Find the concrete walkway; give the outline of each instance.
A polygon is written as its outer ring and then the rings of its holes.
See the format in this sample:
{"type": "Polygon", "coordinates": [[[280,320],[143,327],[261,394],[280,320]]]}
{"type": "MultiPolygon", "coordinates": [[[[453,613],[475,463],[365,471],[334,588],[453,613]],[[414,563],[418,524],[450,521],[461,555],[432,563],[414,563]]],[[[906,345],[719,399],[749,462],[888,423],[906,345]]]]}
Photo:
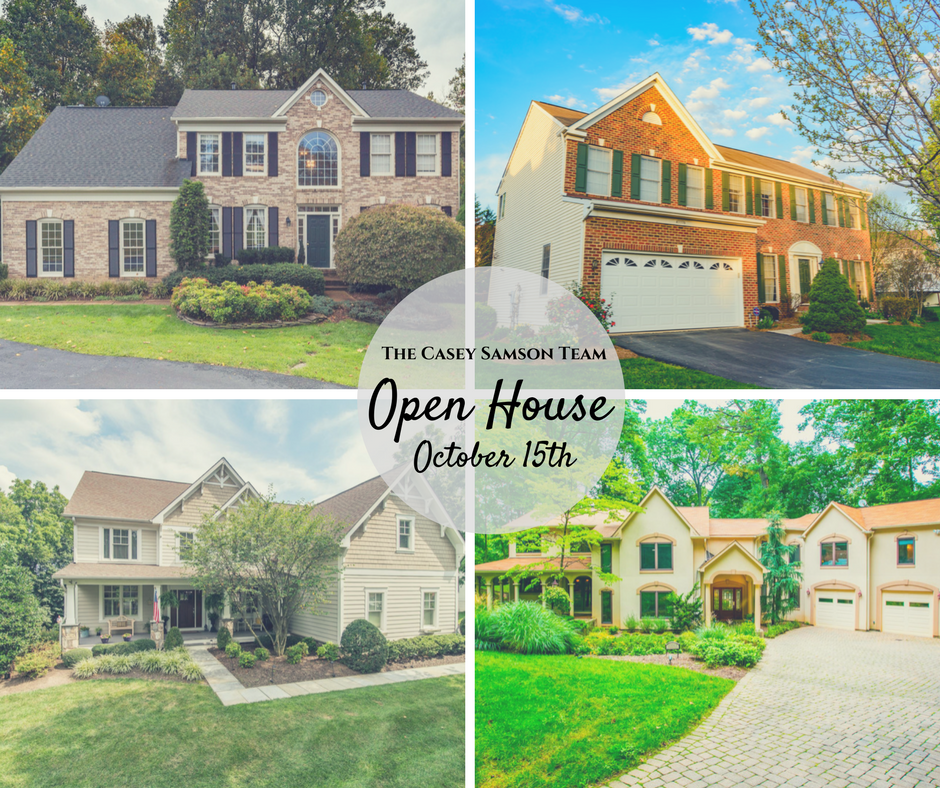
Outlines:
{"type": "Polygon", "coordinates": [[[208,647],[196,645],[186,648],[200,667],[207,682],[225,706],[259,702],[335,691],[339,691],[447,676],[464,674],[466,670],[465,662],[421,668],[325,679],[260,687],[245,688],[227,668],[209,652],[208,647]]]}
{"type": "Polygon", "coordinates": [[[613,781],[608,788],[706,788],[710,786],[760,788],[933,788],[940,786],[940,644],[936,640],[870,632],[854,632],[806,626],[769,641],[762,661],[732,690],[706,720],[682,740],[654,756],[638,768],[613,781]]]}

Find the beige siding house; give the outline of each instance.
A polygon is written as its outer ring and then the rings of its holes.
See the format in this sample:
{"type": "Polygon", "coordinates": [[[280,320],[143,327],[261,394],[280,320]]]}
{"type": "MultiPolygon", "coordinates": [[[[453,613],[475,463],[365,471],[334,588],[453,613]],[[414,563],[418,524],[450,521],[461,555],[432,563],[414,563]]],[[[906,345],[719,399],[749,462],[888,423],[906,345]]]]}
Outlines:
{"type": "MultiPolygon", "coordinates": [[[[198,529],[204,518],[224,511],[258,492],[223,458],[195,482],[176,482],[86,471],[63,514],[74,522],[74,561],[54,574],[65,587],[64,624],[106,629],[109,620],[122,616],[133,619],[135,634],[148,633],[161,593],[174,590],[181,603],[178,608],[157,611],[170,616],[170,625],[192,633],[209,627],[209,615],[202,592],[194,587],[180,555],[190,540],[198,539],[198,529]]],[[[320,503],[315,510],[347,524],[339,574],[326,602],[313,613],[298,615],[292,623],[294,633],[337,642],[347,624],[358,617],[372,620],[392,639],[416,636],[425,632],[455,632],[457,625],[458,570],[464,548],[462,536],[451,527],[442,527],[409,508],[377,477],[320,503]]]]}
{"type": "MultiPolygon", "coordinates": [[[[642,511],[610,523],[600,514],[581,521],[602,533],[601,547],[573,556],[576,560],[566,565],[561,585],[569,593],[573,614],[603,624],[621,625],[626,617],[668,617],[668,594],[684,594],[699,587],[707,619],[730,621],[760,617],[764,568],[759,558],[768,523],[760,518],[711,518],[708,507],[676,507],[656,487],[641,501],[642,511]],[[610,587],[599,581],[598,568],[621,578],[610,587]]],[[[801,562],[802,579],[798,607],[790,617],[813,625],[852,630],[872,630],[926,637],[940,637],[940,574],[940,498],[854,509],[834,501],[821,512],[783,521],[792,560],[801,562]]],[[[558,567],[551,545],[543,545],[544,553],[521,553],[511,544],[509,557],[475,567],[478,589],[489,602],[539,598],[540,587],[527,588],[505,575],[509,569],[528,563],[543,567],[547,559],[558,567]]]]}

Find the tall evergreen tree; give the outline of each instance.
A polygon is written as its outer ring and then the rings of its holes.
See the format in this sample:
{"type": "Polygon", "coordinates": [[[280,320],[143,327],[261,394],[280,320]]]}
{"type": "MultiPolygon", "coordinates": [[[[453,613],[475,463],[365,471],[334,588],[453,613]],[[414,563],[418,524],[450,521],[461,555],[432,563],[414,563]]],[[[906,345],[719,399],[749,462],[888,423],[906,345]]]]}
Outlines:
{"type": "MultiPolygon", "coordinates": [[[[766,540],[761,543],[760,560],[765,568],[762,591],[762,613],[772,626],[782,621],[789,612],[799,607],[799,594],[802,575],[800,570],[801,562],[792,560],[794,554],[789,546],[785,543],[786,535],[779,512],[773,512],[768,515],[768,524],[766,540]]],[[[754,622],[759,627],[761,622],[754,622]]]]}

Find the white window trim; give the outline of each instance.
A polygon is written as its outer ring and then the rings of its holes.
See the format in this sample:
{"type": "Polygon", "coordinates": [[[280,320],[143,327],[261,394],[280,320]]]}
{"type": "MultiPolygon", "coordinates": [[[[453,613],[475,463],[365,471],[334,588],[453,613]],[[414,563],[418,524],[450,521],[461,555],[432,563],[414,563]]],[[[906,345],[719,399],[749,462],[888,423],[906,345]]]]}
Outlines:
{"type": "Polygon", "coordinates": [[[848,208],[850,227],[848,228],[856,230],[861,229],[860,218],[860,210],[854,199],[850,198],[846,198],[846,203],[848,208]]]}
{"type": "MultiPolygon", "coordinates": [[[[341,142],[338,136],[332,132],[324,128],[316,127],[304,132],[300,137],[295,146],[295,158],[292,165],[294,169],[295,188],[302,191],[327,190],[335,191],[343,188],[343,150],[341,142]],[[337,148],[337,183],[334,185],[301,185],[298,170],[299,147],[302,140],[308,134],[313,132],[321,132],[326,134],[332,138],[337,148]]],[[[304,200],[298,199],[298,202],[304,202],[304,200]]]]}
{"type": "Polygon", "coordinates": [[[424,587],[420,589],[420,608],[420,630],[427,632],[436,631],[440,630],[440,609],[441,595],[439,587],[424,587]],[[435,594],[434,621],[430,626],[424,623],[424,596],[427,592],[435,594]]]}
{"type": "Polygon", "coordinates": [[[242,172],[244,177],[266,177],[268,172],[268,142],[267,135],[263,133],[253,132],[245,132],[242,137],[242,172]],[[263,166],[261,172],[249,172],[247,168],[247,144],[249,136],[258,136],[262,138],[263,142],[263,166]]]}
{"type": "Polygon", "coordinates": [[[36,232],[37,272],[38,277],[53,278],[64,278],[64,224],[63,220],[55,218],[38,219],[36,232]],[[43,267],[42,253],[43,249],[42,242],[42,226],[45,224],[51,224],[55,223],[60,226],[60,236],[62,243],[62,271],[44,272],[43,267]]]}
{"type": "Polygon", "coordinates": [[[505,217],[506,199],[506,193],[504,192],[498,196],[498,211],[497,220],[501,220],[505,217]]]}
{"type": "Polygon", "coordinates": [[[369,596],[374,593],[382,595],[382,604],[381,619],[379,628],[384,634],[387,630],[387,621],[388,597],[387,588],[383,587],[368,587],[364,589],[364,613],[363,618],[368,621],[369,619],[369,596]]]}
{"type": "Polygon", "coordinates": [[[396,549],[396,553],[407,553],[412,554],[415,552],[416,530],[416,517],[408,515],[396,515],[396,527],[395,531],[396,549]],[[401,548],[400,543],[400,529],[402,520],[410,521],[411,525],[409,544],[409,548],[401,548]]]}
{"type": "Polygon", "coordinates": [[[98,603],[99,614],[98,621],[101,622],[123,615],[123,586],[136,586],[138,590],[138,612],[137,616],[130,616],[131,619],[137,621],[146,621],[145,614],[145,608],[143,592],[143,585],[131,583],[112,582],[108,583],[103,583],[99,585],[98,603]],[[116,586],[120,589],[119,596],[121,613],[116,616],[110,616],[106,618],[104,612],[104,588],[107,586],[116,586]]]}
{"type": "Polygon", "coordinates": [[[146,256],[147,252],[146,243],[146,222],[143,218],[133,217],[129,217],[120,220],[119,225],[119,274],[121,278],[137,278],[146,277],[146,256]],[[143,267],[141,271],[137,272],[129,272],[125,271],[124,255],[124,241],[125,227],[130,223],[141,224],[143,228],[142,234],[143,246],[143,267]]]}
{"type": "Polygon", "coordinates": [[[248,227],[248,211],[254,209],[261,209],[263,219],[264,231],[264,241],[260,247],[249,247],[252,248],[263,248],[268,246],[269,231],[268,222],[268,207],[260,204],[253,204],[244,206],[244,215],[243,238],[244,248],[248,249],[247,241],[248,227]]]}
{"type": "Polygon", "coordinates": [[[182,534],[188,534],[193,536],[192,541],[195,542],[195,531],[188,529],[181,529],[176,531],[176,546],[177,560],[181,562],[183,561],[181,554],[181,546],[183,541],[182,534]]]}
{"type": "MultiPolygon", "coordinates": [[[[765,303],[778,303],[780,294],[779,285],[779,267],[776,260],[776,256],[768,255],[774,259],[770,265],[773,275],[769,281],[774,282],[774,291],[772,298],[766,298],[765,303]]],[[[768,281],[766,268],[763,273],[765,296],[771,295],[767,291],[767,285],[768,281]]],[[[765,265],[764,255],[760,255],[760,264],[765,265]]]]}
{"type": "Polygon", "coordinates": [[[319,86],[315,86],[307,96],[307,100],[314,109],[320,110],[328,104],[332,97],[330,92],[319,86]],[[312,100],[312,97],[315,92],[323,93],[325,97],[323,104],[319,105],[315,104],[312,100]]]}
{"type": "Polygon", "coordinates": [[[142,536],[143,530],[118,525],[116,526],[99,526],[98,548],[99,550],[99,561],[111,563],[142,563],[141,555],[143,551],[142,536]],[[117,559],[113,557],[113,534],[114,530],[127,530],[129,533],[129,556],[133,555],[132,548],[133,542],[130,533],[133,532],[137,534],[137,558],[130,557],[126,559],[117,559]],[[112,557],[105,558],[104,553],[104,529],[109,529],[112,540],[108,550],[112,557]]]}
{"type": "Polygon", "coordinates": [[[797,216],[796,220],[801,223],[809,224],[809,201],[808,190],[802,187],[795,187],[794,191],[795,207],[797,216]],[[803,199],[804,218],[800,219],[799,214],[800,202],[799,197],[802,192],[803,199]]]}
{"type": "MultiPolygon", "coordinates": [[[[686,165],[686,207],[689,207],[701,209],[705,209],[705,168],[693,165],[686,165]],[[688,173],[694,171],[701,173],[701,205],[692,205],[689,200],[689,184],[688,173]]],[[[661,166],[660,169],[660,193],[662,188],[661,181],[661,166]]]]}
{"type": "Polygon", "coordinates": [[[370,177],[395,177],[395,135],[393,131],[386,133],[374,133],[370,134],[370,142],[369,165],[370,177]],[[378,136],[388,136],[390,144],[389,163],[389,172],[385,173],[381,172],[375,172],[373,165],[373,156],[386,154],[373,154],[374,148],[372,144],[372,139],[378,136]]]}
{"type": "Polygon", "coordinates": [[[222,169],[222,133],[214,132],[216,133],[197,133],[196,148],[197,173],[199,176],[212,177],[220,177],[222,169]],[[202,170],[201,142],[203,137],[216,137],[218,142],[218,154],[219,166],[216,172],[202,170]]]}
{"type": "MultiPolygon", "coordinates": [[[[613,149],[595,145],[589,145],[587,159],[585,163],[585,185],[586,193],[591,194],[600,194],[606,197],[611,196],[611,188],[613,173],[613,149]],[[602,151],[607,154],[609,169],[607,173],[606,191],[602,192],[591,192],[587,182],[590,178],[590,174],[592,171],[589,166],[591,150],[602,151]]],[[[600,172],[598,169],[593,172],[600,172]]]]}
{"type": "Polygon", "coordinates": [[[728,181],[729,205],[729,212],[744,215],[746,212],[746,186],[744,176],[731,174],[728,181]],[[740,184],[740,190],[734,190],[739,196],[738,200],[739,208],[736,210],[731,209],[730,204],[732,191],[732,186],[736,178],[740,184]]]}
{"type": "Polygon", "coordinates": [[[771,181],[761,181],[761,193],[757,196],[761,207],[760,212],[755,212],[761,218],[772,219],[776,219],[776,196],[774,190],[774,183],[771,181]],[[762,205],[764,184],[766,183],[770,185],[770,198],[769,202],[770,206],[770,213],[766,216],[763,215],[763,210],[762,205]]]}
{"type": "MultiPolygon", "coordinates": [[[[640,172],[640,200],[652,204],[662,204],[662,160],[655,157],[641,155],[640,172]],[[644,200],[642,196],[643,191],[642,162],[645,161],[654,162],[656,166],[657,177],[655,193],[656,195],[656,200],[644,200]]],[[[704,198],[704,182],[703,184],[703,200],[704,198]]]]}
{"type": "MultiPolygon", "coordinates": [[[[210,214],[214,211],[218,211],[219,240],[218,253],[223,253],[222,213],[222,206],[210,203],[209,208],[210,214]]],[[[212,258],[215,253],[210,249],[207,259],[212,258]]],[[[210,219],[210,239],[211,237],[211,217],[210,219]]]]}
{"type": "MultiPolygon", "coordinates": [[[[439,133],[421,132],[417,132],[415,145],[416,169],[416,177],[439,177],[441,166],[441,141],[439,133]],[[434,145],[435,167],[434,172],[420,172],[417,168],[417,158],[419,154],[417,149],[417,138],[423,136],[429,136],[434,137],[435,141],[434,145]]],[[[420,154],[421,155],[430,155],[428,154],[420,154]]]]}

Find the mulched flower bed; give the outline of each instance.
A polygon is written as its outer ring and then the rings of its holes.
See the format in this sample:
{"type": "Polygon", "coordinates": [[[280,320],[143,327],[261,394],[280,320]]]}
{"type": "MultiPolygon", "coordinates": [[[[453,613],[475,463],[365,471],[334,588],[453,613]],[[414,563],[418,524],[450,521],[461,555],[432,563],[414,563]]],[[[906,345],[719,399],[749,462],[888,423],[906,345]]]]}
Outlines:
{"type": "MultiPolygon", "coordinates": [[[[688,654],[681,653],[673,657],[672,667],[684,668],[710,675],[729,679],[737,681],[747,675],[748,670],[740,667],[726,666],[714,668],[708,668],[704,663],[688,654]]],[[[660,654],[637,656],[592,656],[592,658],[619,661],[641,662],[654,664],[669,665],[668,655],[660,654]]]]}
{"type": "MultiPolygon", "coordinates": [[[[870,336],[863,334],[830,333],[830,342],[818,344],[843,345],[851,342],[866,341],[872,340],[870,336]]],[[[793,336],[815,342],[809,334],[797,334],[793,336]]]]}
{"type": "MultiPolygon", "coordinates": [[[[209,652],[246,687],[266,686],[272,684],[282,684],[333,678],[333,669],[328,661],[311,655],[295,665],[288,664],[285,657],[270,656],[269,660],[256,662],[255,666],[249,669],[241,667],[224,653],[216,648],[210,648],[209,652]]],[[[383,672],[465,662],[465,655],[451,655],[434,659],[392,663],[387,664],[383,672]]],[[[355,676],[360,674],[340,662],[335,662],[335,677],[355,676]]]]}

